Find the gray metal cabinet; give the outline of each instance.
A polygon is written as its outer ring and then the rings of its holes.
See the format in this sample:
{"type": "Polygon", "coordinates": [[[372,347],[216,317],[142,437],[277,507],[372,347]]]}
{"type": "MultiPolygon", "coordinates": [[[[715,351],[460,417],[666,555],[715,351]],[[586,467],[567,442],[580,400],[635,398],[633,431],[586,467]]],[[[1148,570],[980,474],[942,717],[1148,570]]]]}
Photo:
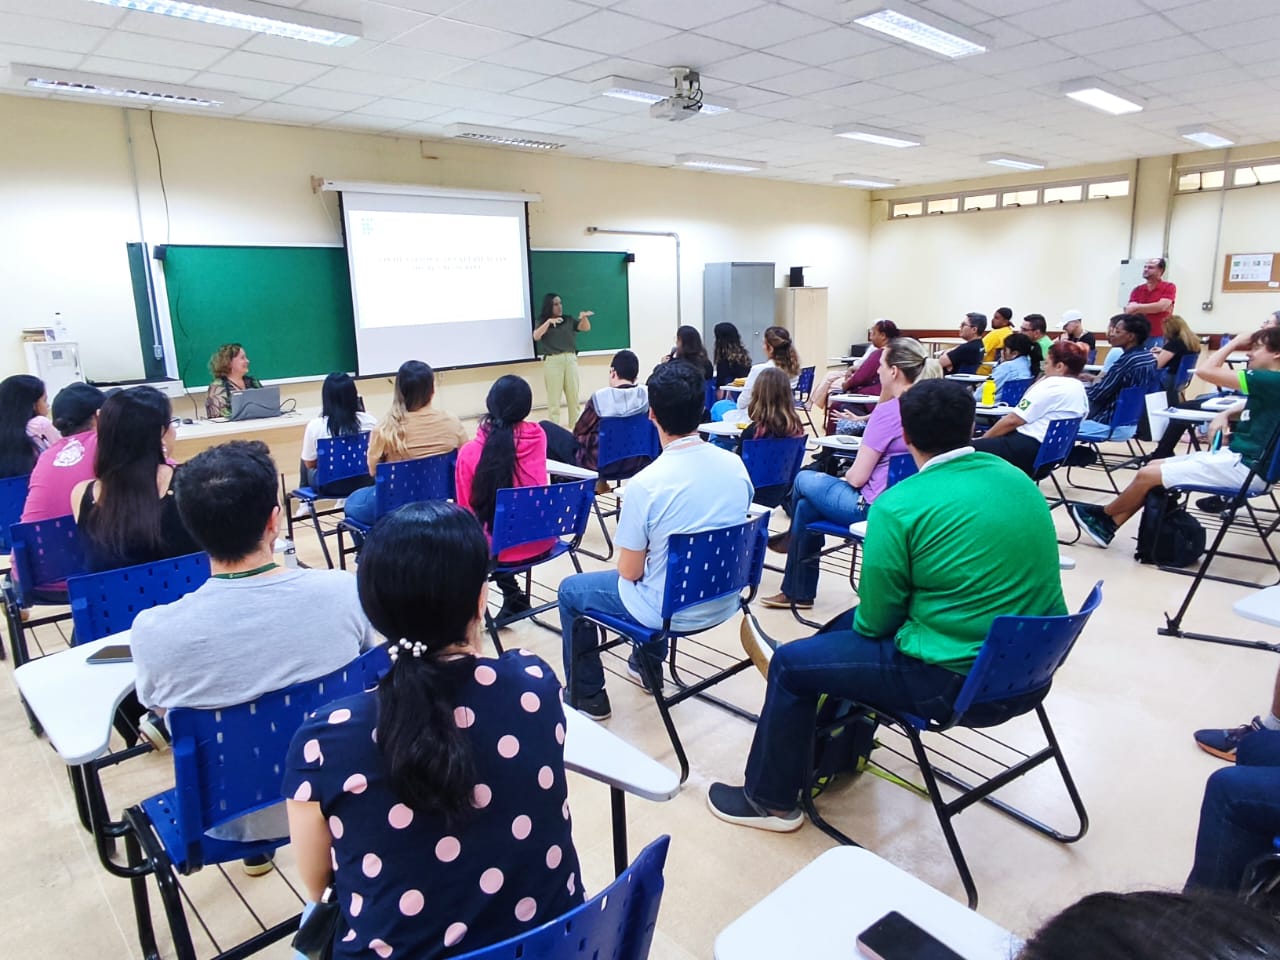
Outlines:
{"type": "Polygon", "coordinates": [[[705,263],[703,279],[703,336],[709,356],[713,349],[715,324],[730,321],[737,327],[755,363],[765,361],[762,340],[765,329],[775,323],[775,264],[770,262],[705,263]]]}

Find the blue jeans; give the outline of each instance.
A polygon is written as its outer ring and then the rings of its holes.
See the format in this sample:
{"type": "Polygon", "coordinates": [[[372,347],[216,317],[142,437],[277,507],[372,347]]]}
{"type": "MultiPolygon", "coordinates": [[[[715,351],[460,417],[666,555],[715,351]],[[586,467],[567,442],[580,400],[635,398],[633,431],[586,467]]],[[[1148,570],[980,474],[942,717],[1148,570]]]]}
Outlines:
{"type": "Polygon", "coordinates": [[[1273,838],[1280,834],[1280,732],[1264,730],[1247,735],[1238,748],[1236,765],[1218,770],[1208,778],[1202,804],[1192,869],[1186,884],[1188,889],[1199,888],[1235,894],[1248,864],[1255,858],[1273,850],[1273,838]]]}
{"type": "MultiPolygon", "coordinates": [[[[587,611],[632,619],[621,600],[618,587],[619,575],[616,570],[571,575],[560,582],[558,593],[563,645],[563,652],[567,697],[572,705],[580,698],[593,696],[604,689],[605,679],[599,653],[592,650],[599,641],[598,627],[585,623],[575,626],[575,620],[587,611]],[[590,651],[579,657],[574,656],[584,651],[590,651]]],[[[667,643],[663,641],[638,647],[636,652],[650,658],[659,670],[667,651],[667,643]]],[[[636,635],[646,635],[651,629],[637,623],[636,635]]]]}
{"type": "Polygon", "coordinates": [[[842,479],[812,470],[801,470],[793,483],[793,504],[790,548],[787,557],[781,591],[791,600],[812,601],[816,596],[819,574],[816,558],[825,543],[825,536],[805,532],[809,523],[824,520],[846,525],[866,519],[867,507],[861,501],[861,492],[842,479]]]}
{"type": "Polygon", "coordinates": [[[375,495],[375,487],[369,486],[354,491],[345,499],[344,513],[345,517],[371,527],[375,521],[376,500],[375,495]]]}
{"type": "Polygon", "coordinates": [[[1112,434],[1111,425],[1091,420],[1084,420],[1079,429],[1077,439],[1081,441],[1124,441],[1132,438],[1136,432],[1136,428],[1131,426],[1119,428],[1112,434]]]}
{"type": "Polygon", "coordinates": [[[780,646],[774,654],[768,672],[766,696],[746,765],[745,791],[756,804],[775,810],[794,810],[800,791],[809,784],[809,744],[814,736],[818,699],[823,694],[859,701],[929,719],[947,719],[966,677],[899,652],[891,638],[867,638],[852,630],[853,609],[832,624],[831,631],[780,646]]]}

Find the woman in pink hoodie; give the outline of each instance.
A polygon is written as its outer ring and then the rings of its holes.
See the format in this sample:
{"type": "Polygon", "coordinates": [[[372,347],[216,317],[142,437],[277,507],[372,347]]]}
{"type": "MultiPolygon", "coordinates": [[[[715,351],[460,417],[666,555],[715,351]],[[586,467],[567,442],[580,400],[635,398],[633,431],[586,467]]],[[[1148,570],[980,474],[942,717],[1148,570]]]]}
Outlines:
{"type": "MultiPolygon", "coordinates": [[[[457,503],[473,512],[491,538],[498,489],[546,485],[548,481],[546,435],[538,425],[527,421],[533,403],[530,385],[521,377],[506,375],[495,381],[486,398],[487,415],[482,419],[475,437],[459,448],[456,470],[457,503]]],[[[513,574],[494,578],[504,596],[500,617],[522,612],[531,606],[513,574]]],[[[503,551],[498,558],[500,563],[513,564],[538,556],[550,549],[554,542],[548,539],[503,551]]]]}

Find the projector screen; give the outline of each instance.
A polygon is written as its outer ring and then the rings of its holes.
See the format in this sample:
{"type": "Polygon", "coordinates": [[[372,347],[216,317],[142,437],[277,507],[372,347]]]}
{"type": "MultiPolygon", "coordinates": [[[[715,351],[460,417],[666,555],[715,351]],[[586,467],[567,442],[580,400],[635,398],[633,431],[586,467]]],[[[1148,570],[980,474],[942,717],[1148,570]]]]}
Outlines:
{"type": "Polygon", "coordinates": [[[534,358],[529,280],[526,205],[522,200],[344,191],[341,196],[353,302],[359,374],[372,375],[394,372],[405,360],[418,359],[440,368],[509,362],[534,358]]]}

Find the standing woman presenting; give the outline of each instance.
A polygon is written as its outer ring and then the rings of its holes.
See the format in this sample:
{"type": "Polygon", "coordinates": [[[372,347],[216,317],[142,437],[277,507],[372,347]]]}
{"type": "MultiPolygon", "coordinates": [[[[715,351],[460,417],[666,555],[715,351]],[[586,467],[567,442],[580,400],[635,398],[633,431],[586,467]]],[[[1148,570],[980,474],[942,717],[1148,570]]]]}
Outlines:
{"type": "Polygon", "coordinates": [[[576,336],[578,332],[588,332],[591,328],[590,319],[593,315],[593,311],[580,311],[576,320],[565,321],[561,297],[555,293],[548,293],[544,296],[538,324],[533,331],[533,340],[540,344],[539,353],[543,356],[549,420],[559,425],[565,425],[561,418],[560,403],[562,394],[569,408],[569,422],[575,421],[578,415],[578,376],[576,336]]]}

